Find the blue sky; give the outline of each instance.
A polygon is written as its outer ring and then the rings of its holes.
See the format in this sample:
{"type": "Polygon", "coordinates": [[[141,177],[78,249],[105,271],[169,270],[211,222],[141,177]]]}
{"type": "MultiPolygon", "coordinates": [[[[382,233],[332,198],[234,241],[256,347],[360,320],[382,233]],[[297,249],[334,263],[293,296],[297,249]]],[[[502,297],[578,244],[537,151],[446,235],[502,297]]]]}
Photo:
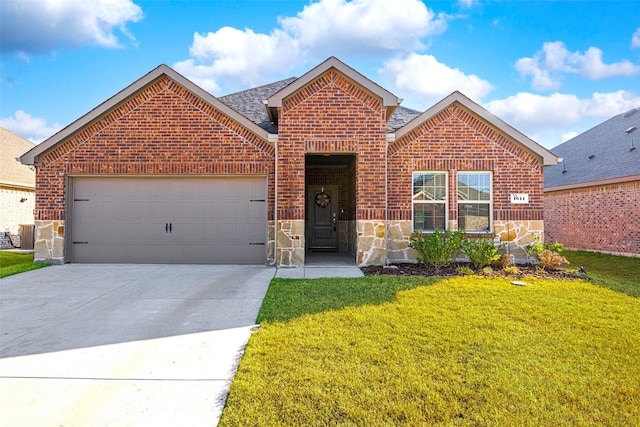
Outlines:
{"type": "Polygon", "coordinates": [[[163,62],[217,96],[302,74],[333,55],[401,98],[404,106],[424,110],[457,89],[549,149],[613,116],[640,105],[640,1],[500,1],[478,0],[440,1],[396,0],[233,1],[111,0],[1,0],[0,5],[1,62],[0,67],[0,125],[37,143],[56,133],[163,62]]]}

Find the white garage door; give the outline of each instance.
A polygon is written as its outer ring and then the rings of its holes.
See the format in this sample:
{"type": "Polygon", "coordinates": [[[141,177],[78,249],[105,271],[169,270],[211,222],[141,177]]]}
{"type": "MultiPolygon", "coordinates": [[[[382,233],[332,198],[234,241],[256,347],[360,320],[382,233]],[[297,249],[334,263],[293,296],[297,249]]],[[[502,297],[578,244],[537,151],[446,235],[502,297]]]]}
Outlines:
{"type": "Polygon", "coordinates": [[[70,239],[71,261],[81,263],[221,263],[243,264],[263,264],[266,260],[267,214],[266,209],[266,182],[264,177],[214,178],[82,178],[71,179],[70,216],[70,228],[66,236],[70,239]]]}

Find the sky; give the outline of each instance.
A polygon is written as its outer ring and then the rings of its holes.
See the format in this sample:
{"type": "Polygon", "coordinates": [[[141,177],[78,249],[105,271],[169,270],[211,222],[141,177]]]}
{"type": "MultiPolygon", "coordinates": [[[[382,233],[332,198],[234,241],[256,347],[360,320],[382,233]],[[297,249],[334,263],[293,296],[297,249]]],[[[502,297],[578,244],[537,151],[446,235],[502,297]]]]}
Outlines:
{"type": "Polygon", "coordinates": [[[424,111],[456,89],[544,147],[551,148],[616,115],[640,106],[640,1],[541,1],[487,0],[429,1],[407,0],[327,0],[297,1],[227,0],[0,0],[0,125],[37,144],[73,122],[161,64],[168,65],[216,97],[294,76],[299,77],[332,55],[404,100],[402,106],[424,111]]]}

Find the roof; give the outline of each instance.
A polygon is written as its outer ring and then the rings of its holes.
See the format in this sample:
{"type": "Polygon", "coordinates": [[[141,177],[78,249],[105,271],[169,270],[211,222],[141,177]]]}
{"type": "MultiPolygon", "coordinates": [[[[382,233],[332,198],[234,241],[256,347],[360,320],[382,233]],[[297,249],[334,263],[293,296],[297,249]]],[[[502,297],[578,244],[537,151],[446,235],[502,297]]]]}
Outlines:
{"type": "Polygon", "coordinates": [[[269,118],[264,102],[275,93],[279,91],[297,79],[295,76],[287,79],[250,89],[220,97],[218,99],[262,128],[273,134],[277,133],[277,127],[269,118]]]}
{"type": "Polygon", "coordinates": [[[543,161],[544,166],[554,165],[558,163],[559,159],[555,154],[543,147],[520,132],[476,103],[471,100],[458,91],[456,91],[451,94],[411,120],[411,121],[396,131],[396,140],[407,134],[454,103],[459,103],[482,119],[488,122],[502,132],[514,140],[530,152],[541,157],[543,161]]]}
{"type": "Polygon", "coordinates": [[[563,163],[545,170],[545,189],[553,188],[560,189],[565,186],[576,187],[613,180],[640,175],[640,108],[636,108],[618,115],[557,146],[553,150],[556,154],[564,159],[563,163]]]}
{"type": "Polygon", "coordinates": [[[154,81],[163,76],[167,76],[203,100],[230,117],[238,123],[264,139],[268,139],[268,134],[265,130],[217,99],[212,95],[166,65],[162,64],[80,118],[23,155],[19,160],[24,164],[34,164],[39,162],[39,158],[54,148],[67,138],[72,136],[137,94],[154,81]]]}
{"type": "MultiPolygon", "coordinates": [[[[278,134],[278,126],[270,120],[266,107],[264,103],[271,96],[296,80],[296,76],[280,81],[235,93],[219,97],[218,100],[222,102],[272,134],[278,134]]],[[[420,112],[406,107],[398,106],[389,119],[387,123],[387,132],[394,132],[420,114],[420,112]]]]}
{"type": "Polygon", "coordinates": [[[16,159],[33,148],[35,144],[5,129],[0,127],[0,153],[2,153],[0,157],[0,184],[18,187],[35,188],[35,171],[31,168],[20,163],[16,159]]]}

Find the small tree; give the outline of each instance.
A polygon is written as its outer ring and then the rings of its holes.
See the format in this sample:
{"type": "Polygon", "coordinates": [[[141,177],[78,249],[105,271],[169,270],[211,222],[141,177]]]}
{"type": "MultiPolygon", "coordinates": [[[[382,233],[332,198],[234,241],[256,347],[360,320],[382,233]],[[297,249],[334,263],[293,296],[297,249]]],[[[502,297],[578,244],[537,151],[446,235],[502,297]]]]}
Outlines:
{"type": "Polygon", "coordinates": [[[500,246],[494,244],[493,238],[478,237],[476,238],[465,239],[463,250],[472,265],[476,270],[487,266],[499,259],[502,256],[498,253],[500,246]]]}
{"type": "Polygon", "coordinates": [[[465,237],[463,231],[459,230],[452,232],[448,230],[441,231],[437,229],[432,233],[423,233],[419,231],[415,231],[412,236],[409,246],[418,252],[417,261],[426,265],[433,266],[437,275],[442,267],[449,265],[453,259],[460,253],[464,243],[465,237]]]}

